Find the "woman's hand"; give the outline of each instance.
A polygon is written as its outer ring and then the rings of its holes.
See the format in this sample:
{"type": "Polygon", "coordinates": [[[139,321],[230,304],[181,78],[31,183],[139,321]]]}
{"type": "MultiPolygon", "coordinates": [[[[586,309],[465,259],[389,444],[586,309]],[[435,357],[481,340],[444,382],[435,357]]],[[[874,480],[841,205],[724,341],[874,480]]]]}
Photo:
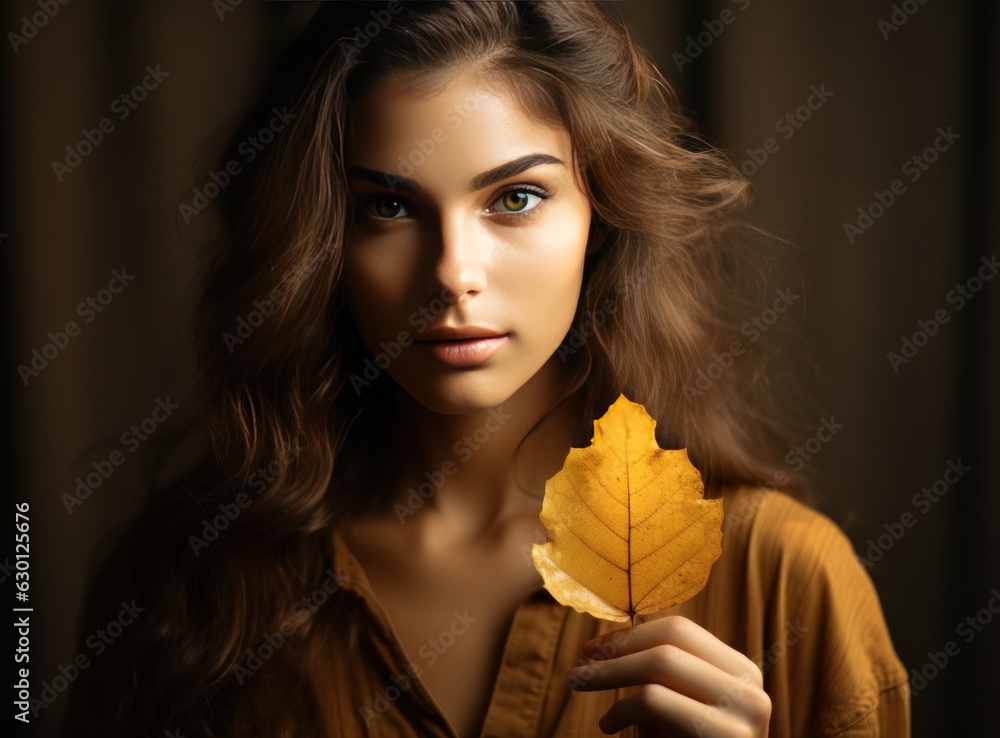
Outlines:
{"type": "Polygon", "coordinates": [[[689,619],[678,616],[669,616],[603,635],[585,644],[582,652],[592,660],[590,664],[576,667],[567,673],[567,682],[576,691],[588,691],[637,686],[638,690],[617,702],[601,719],[600,728],[611,735],[631,724],[639,725],[639,738],[664,738],[678,736],[710,736],[714,738],[766,738],[772,703],[763,688],[762,673],[756,664],[689,619]]]}

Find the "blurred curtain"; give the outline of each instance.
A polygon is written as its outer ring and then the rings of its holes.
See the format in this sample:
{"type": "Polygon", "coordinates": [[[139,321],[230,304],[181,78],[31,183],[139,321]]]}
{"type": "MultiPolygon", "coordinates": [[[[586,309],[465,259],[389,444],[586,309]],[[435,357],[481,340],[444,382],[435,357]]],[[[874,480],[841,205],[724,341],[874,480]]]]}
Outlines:
{"type": "MultiPolygon", "coordinates": [[[[18,480],[16,497],[31,504],[32,695],[54,697],[31,726],[36,735],[52,735],[67,701],[59,667],[71,664],[77,654],[76,622],[86,581],[113,532],[141,503],[141,447],[170,431],[170,423],[190,411],[193,377],[185,322],[200,274],[202,249],[213,231],[209,212],[182,218],[178,205],[192,202],[191,188],[205,185],[211,165],[248,101],[269,58],[295,32],[312,8],[235,1],[109,2],[19,0],[2,5],[3,33],[6,209],[0,227],[5,264],[8,385],[5,399],[13,410],[6,465],[18,480]]],[[[12,589],[13,577],[6,577],[5,592],[12,589]]],[[[91,662],[100,656],[86,649],[91,662]]]]}
{"type": "MultiPolygon", "coordinates": [[[[1000,553],[993,542],[998,516],[998,403],[1000,280],[974,281],[998,253],[997,67],[998,13],[990,0],[814,3],[754,0],[674,3],[630,0],[616,3],[710,141],[724,148],[756,185],[755,216],[763,227],[791,242],[775,267],[775,281],[802,296],[786,319],[799,324],[824,375],[816,386],[829,419],[843,427],[807,459],[790,448],[791,464],[808,463],[824,480],[820,507],[846,530],[876,583],[898,652],[914,676],[914,736],[983,732],[991,724],[1000,624],[991,624],[988,604],[1000,582],[1000,553]],[[954,642],[944,667],[932,662],[954,642]]],[[[181,217],[178,207],[200,185],[268,60],[308,18],[315,4],[195,0],[143,2],[16,0],[3,6],[3,209],[0,215],[7,391],[3,394],[11,429],[3,453],[16,498],[31,503],[32,680],[50,683],[75,656],[75,622],[86,577],[101,546],[138,505],[138,456],[132,448],[158,407],[188,408],[194,382],[183,325],[199,277],[199,250],[213,232],[209,213],[181,217]]],[[[35,723],[36,735],[52,735],[63,705],[57,698],[35,723]]],[[[3,587],[13,595],[13,580],[4,561],[3,587]]]]}

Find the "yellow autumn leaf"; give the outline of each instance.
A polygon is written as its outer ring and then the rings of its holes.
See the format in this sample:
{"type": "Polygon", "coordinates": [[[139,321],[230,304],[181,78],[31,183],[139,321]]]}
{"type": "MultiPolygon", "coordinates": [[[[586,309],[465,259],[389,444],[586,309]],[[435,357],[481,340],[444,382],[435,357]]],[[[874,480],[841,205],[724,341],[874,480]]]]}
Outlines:
{"type": "Polygon", "coordinates": [[[607,620],[635,622],[636,615],[648,615],[689,599],[704,587],[712,565],[721,554],[723,510],[721,499],[703,499],[704,487],[699,471],[690,463],[686,449],[666,450],[659,448],[654,435],[655,422],[642,407],[621,395],[602,418],[596,420],[593,442],[588,448],[572,448],[561,470],[547,481],[540,518],[546,530],[547,543],[532,545],[532,559],[547,589],[559,603],[607,620]]]}

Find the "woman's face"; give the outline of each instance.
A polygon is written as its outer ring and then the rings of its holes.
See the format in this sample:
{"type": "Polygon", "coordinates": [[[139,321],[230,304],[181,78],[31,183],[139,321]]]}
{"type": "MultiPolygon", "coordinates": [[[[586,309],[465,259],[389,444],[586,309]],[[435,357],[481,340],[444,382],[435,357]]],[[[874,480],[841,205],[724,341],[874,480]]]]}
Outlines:
{"type": "MultiPolygon", "coordinates": [[[[356,225],[347,238],[343,279],[347,303],[361,336],[376,359],[365,380],[384,370],[410,395],[432,411],[455,414],[496,406],[516,392],[550,359],[570,329],[581,290],[591,211],[587,198],[574,181],[569,132],[532,120],[496,85],[487,86],[461,74],[431,97],[415,95],[399,74],[368,87],[353,106],[347,155],[349,181],[357,204],[356,225]]],[[[354,380],[356,391],[363,393],[366,385],[354,380]]]]}

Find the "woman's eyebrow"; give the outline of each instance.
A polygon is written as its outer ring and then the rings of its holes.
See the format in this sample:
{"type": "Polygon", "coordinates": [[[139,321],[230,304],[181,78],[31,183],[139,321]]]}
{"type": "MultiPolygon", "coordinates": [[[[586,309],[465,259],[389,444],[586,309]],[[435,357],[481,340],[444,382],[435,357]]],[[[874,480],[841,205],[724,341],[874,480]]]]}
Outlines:
{"type": "MultiPolygon", "coordinates": [[[[557,164],[566,166],[561,159],[547,154],[535,153],[526,155],[500,165],[473,177],[468,186],[468,191],[473,192],[542,164],[557,164]]],[[[352,165],[347,171],[348,176],[361,178],[387,188],[392,191],[399,190],[419,194],[423,194],[423,188],[415,181],[389,173],[352,165]]]]}

